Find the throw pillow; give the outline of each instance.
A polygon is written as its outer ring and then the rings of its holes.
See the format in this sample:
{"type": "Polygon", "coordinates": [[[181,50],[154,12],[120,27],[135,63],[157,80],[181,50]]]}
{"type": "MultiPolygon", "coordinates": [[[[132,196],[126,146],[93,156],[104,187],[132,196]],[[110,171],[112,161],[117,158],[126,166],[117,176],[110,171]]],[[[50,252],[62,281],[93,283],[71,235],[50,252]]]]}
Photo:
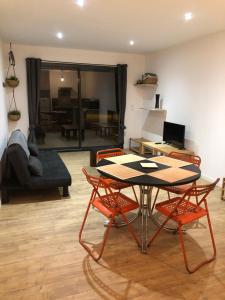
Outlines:
{"type": "Polygon", "coordinates": [[[43,169],[41,161],[36,157],[31,155],[30,156],[28,166],[31,174],[35,176],[42,176],[43,174],[43,169]]]}
{"type": "Polygon", "coordinates": [[[39,150],[36,144],[32,143],[28,143],[28,148],[30,152],[31,155],[34,156],[38,156],[39,152],[39,150]]]}

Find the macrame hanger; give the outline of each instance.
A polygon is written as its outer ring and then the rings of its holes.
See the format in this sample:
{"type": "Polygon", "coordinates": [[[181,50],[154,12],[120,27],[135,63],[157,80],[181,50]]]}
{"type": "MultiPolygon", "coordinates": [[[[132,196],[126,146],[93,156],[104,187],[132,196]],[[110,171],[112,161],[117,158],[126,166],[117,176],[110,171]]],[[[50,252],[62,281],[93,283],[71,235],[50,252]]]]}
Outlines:
{"type": "Polygon", "coordinates": [[[13,90],[13,94],[10,102],[9,111],[16,110],[17,111],[18,110],[17,107],[15,99],[14,88],[13,90]]]}
{"type": "Polygon", "coordinates": [[[10,50],[8,54],[8,59],[9,61],[7,73],[7,77],[8,77],[11,66],[13,71],[13,76],[17,77],[16,76],[15,69],[15,59],[12,49],[12,44],[10,41],[10,50]]]}

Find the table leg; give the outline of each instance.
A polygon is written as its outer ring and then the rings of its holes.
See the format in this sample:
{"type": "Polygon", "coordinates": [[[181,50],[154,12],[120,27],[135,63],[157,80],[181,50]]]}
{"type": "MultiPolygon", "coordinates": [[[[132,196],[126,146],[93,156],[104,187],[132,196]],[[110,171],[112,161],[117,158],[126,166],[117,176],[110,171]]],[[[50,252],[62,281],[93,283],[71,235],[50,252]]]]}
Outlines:
{"type": "Polygon", "coordinates": [[[151,195],[153,187],[149,186],[140,186],[140,199],[141,219],[141,249],[142,253],[146,253],[147,252],[147,248],[148,230],[148,219],[150,215],[151,199],[151,195]]]}

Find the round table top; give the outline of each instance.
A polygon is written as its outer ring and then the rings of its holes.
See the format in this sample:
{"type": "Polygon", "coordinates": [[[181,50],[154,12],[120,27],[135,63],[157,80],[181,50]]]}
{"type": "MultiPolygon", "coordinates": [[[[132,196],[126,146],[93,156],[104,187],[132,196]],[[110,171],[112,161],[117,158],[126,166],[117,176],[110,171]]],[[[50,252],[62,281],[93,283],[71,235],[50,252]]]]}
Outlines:
{"type": "Polygon", "coordinates": [[[172,186],[186,184],[193,182],[200,178],[201,174],[200,168],[195,165],[175,159],[176,160],[169,158],[169,166],[167,161],[165,161],[165,156],[160,156],[147,158],[138,155],[128,154],[129,155],[118,156],[121,158],[107,158],[102,160],[97,163],[97,171],[105,177],[115,179],[127,183],[134,185],[155,186],[172,186]],[[143,167],[140,163],[154,163],[157,165],[156,168],[143,167]]]}

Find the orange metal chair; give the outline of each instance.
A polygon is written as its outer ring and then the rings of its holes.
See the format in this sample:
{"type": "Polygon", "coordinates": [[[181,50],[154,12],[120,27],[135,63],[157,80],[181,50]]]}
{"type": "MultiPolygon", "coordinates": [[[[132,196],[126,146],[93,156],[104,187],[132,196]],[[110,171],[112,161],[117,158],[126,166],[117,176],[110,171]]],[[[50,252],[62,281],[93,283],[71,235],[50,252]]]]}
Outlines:
{"type": "MultiPolygon", "coordinates": [[[[160,190],[164,190],[167,191],[169,200],[170,198],[170,193],[175,193],[173,194],[181,195],[185,193],[189,188],[197,184],[194,181],[193,183],[175,186],[163,186],[157,189],[157,190],[153,203],[151,210],[153,211],[157,200],[158,196],[160,190]]],[[[168,158],[169,157],[185,161],[194,164],[199,167],[201,163],[201,159],[199,156],[176,152],[172,152],[168,154],[168,158]]],[[[198,200],[196,196],[196,198],[196,203],[198,200]]]]}
{"type": "Polygon", "coordinates": [[[158,203],[155,208],[162,214],[167,217],[163,223],[150,240],[148,245],[149,247],[169,220],[172,220],[177,223],[178,227],[179,238],[186,268],[189,273],[192,273],[199,269],[202,266],[214,260],[216,256],[216,248],[212,228],[208,210],[207,201],[207,197],[210,192],[214,189],[219,179],[217,179],[214,183],[206,185],[193,186],[181,197],[177,197],[158,203]],[[203,261],[193,268],[191,269],[188,264],[188,261],[184,243],[183,235],[182,226],[197,220],[205,216],[207,217],[210,234],[213,248],[213,253],[212,257],[208,259],[203,261]],[[197,204],[190,201],[189,200],[191,196],[199,197],[199,200],[197,204]]]}
{"type": "Polygon", "coordinates": [[[103,253],[107,239],[108,239],[109,233],[112,226],[115,221],[115,216],[120,216],[127,225],[129,231],[139,246],[140,244],[138,239],[133,229],[131,224],[129,224],[128,220],[125,214],[140,207],[139,206],[138,203],[133,200],[125,195],[119,192],[112,192],[111,188],[107,182],[104,178],[92,176],[88,174],[84,167],[82,170],[88,182],[92,185],[93,189],[91,195],[81,227],[79,234],[79,241],[86,251],[92,256],[95,261],[98,261],[101,257],[103,253]],[[94,251],[82,240],[82,234],[87,218],[89,211],[91,206],[95,207],[99,212],[109,219],[109,223],[105,232],[102,244],[100,251],[98,255],[94,255],[94,251]],[[100,193],[100,191],[106,191],[102,196],[100,193]]]}
{"type": "MultiPolygon", "coordinates": [[[[126,154],[121,148],[114,148],[110,149],[107,149],[98,151],[96,155],[96,161],[98,162],[103,159],[106,158],[111,157],[118,156],[126,154]]],[[[133,191],[136,200],[138,203],[138,200],[135,189],[133,185],[122,182],[112,179],[106,179],[111,188],[120,192],[122,189],[131,187],[133,191]]]]}

